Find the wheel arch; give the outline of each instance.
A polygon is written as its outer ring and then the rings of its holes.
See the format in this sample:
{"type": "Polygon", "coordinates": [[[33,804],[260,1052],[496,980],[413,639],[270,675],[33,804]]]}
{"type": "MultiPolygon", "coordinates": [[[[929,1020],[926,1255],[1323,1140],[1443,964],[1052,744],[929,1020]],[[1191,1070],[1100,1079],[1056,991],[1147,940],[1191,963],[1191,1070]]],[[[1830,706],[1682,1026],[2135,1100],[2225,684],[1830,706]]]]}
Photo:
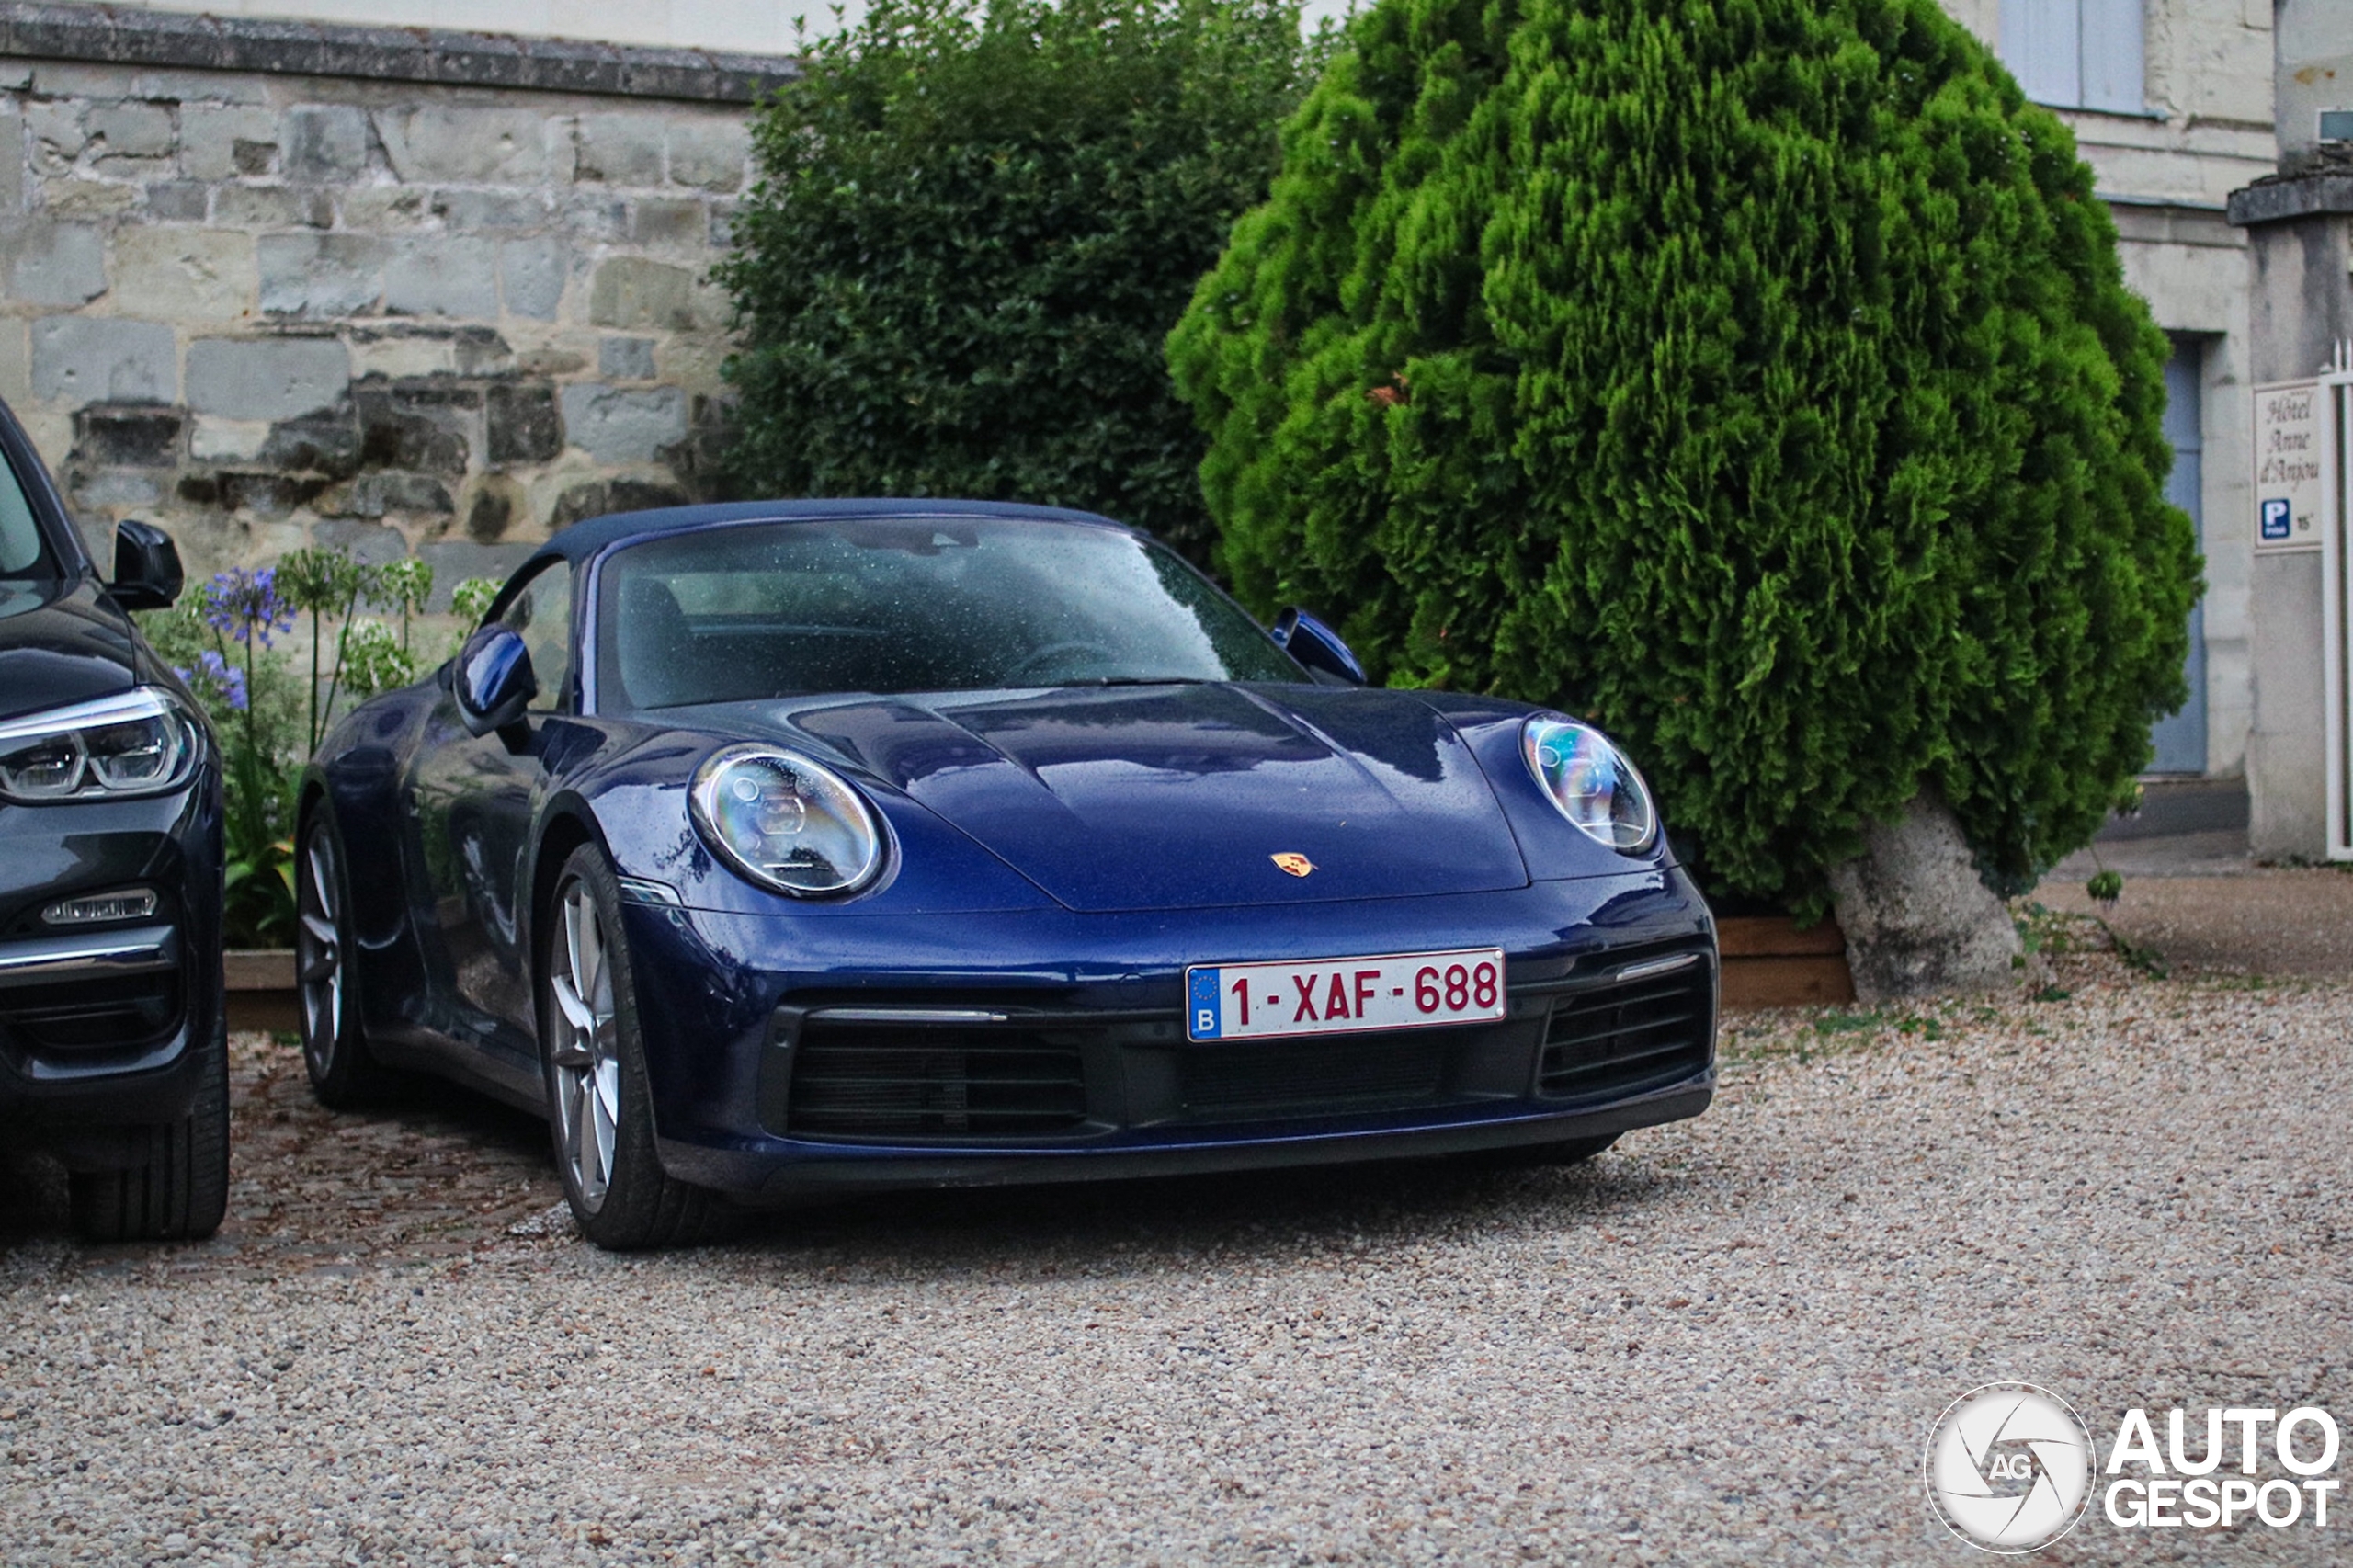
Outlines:
{"type": "Polygon", "coordinates": [[[546,909],[565,862],[582,846],[594,846],[610,860],[610,850],[585,803],[570,801],[560,803],[546,818],[534,848],[529,886],[530,897],[521,913],[530,956],[535,1006],[547,957],[540,926],[540,914],[546,909]]]}
{"type": "Polygon", "coordinates": [[[313,762],[303,768],[298,783],[292,833],[296,854],[313,824],[324,811],[335,830],[354,919],[364,947],[381,949],[403,936],[409,923],[407,903],[401,893],[400,844],[403,825],[396,781],[387,769],[372,769],[355,777],[350,770],[313,762]]]}
{"type": "Polygon", "coordinates": [[[316,815],[328,798],[328,790],[322,771],[313,764],[303,769],[299,781],[292,835],[299,854],[301,845],[316,815]]]}
{"type": "Polygon", "coordinates": [[[347,974],[356,994],[362,1030],[371,1040],[406,1029],[426,1013],[429,971],[404,876],[403,835],[406,828],[399,804],[397,781],[387,769],[365,769],[356,778],[330,761],[306,765],[298,780],[291,831],[297,878],[302,874],[303,846],[314,824],[324,817],[335,834],[353,942],[347,974]]]}

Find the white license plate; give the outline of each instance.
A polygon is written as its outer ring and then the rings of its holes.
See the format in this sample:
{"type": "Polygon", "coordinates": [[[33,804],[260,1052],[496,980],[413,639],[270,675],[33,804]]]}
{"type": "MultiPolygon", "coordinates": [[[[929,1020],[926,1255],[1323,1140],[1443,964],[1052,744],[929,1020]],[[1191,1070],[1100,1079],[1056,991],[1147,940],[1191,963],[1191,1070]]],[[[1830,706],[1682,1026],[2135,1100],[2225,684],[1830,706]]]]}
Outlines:
{"type": "Polygon", "coordinates": [[[1238,1040],[1381,1030],[1495,1020],[1506,1016],[1503,950],[1490,948],[1427,953],[1190,967],[1188,971],[1188,1029],[1193,1040],[1238,1040]]]}

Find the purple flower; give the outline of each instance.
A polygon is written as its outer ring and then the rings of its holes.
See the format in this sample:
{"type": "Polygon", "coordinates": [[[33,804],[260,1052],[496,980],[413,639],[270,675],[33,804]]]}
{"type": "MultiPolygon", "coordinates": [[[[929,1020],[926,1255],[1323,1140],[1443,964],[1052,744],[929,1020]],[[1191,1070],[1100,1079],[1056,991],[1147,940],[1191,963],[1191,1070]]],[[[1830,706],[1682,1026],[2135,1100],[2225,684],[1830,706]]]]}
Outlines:
{"type": "Polygon", "coordinates": [[[207,676],[220,691],[233,710],[244,711],[249,703],[245,672],[242,668],[227,664],[217,651],[206,650],[199,654],[207,676]]]}
{"type": "Polygon", "coordinates": [[[226,662],[216,650],[205,650],[200,653],[198,663],[192,667],[175,667],[174,673],[201,699],[220,703],[235,711],[245,711],[249,699],[246,678],[243,669],[226,662]]]}
{"type": "Polygon", "coordinates": [[[257,636],[265,648],[272,646],[272,633],[290,630],[295,622],[296,608],[278,595],[274,567],[257,570],[233,569],[216,574],[201,594],[201,614],[206,624],[218,633],[248,643],[257,636]]]}

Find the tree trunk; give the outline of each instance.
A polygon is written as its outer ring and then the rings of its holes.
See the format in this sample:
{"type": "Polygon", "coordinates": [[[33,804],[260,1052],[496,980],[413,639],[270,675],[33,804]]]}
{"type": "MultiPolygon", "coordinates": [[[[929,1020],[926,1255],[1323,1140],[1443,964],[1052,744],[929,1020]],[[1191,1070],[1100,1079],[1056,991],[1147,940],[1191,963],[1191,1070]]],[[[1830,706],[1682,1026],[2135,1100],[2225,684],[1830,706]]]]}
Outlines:
{"type": "Polygon", "coordinates": [[[1909,803],[1897,820],[1870,826],[1861,854],[1831,869],[1829,877],[1859,1001],[1874,1004],[1924,996],[2009,990],[2026,976],[2021,944],[2006,905],[1982,881],[1956,818],[1938,794],[1927,790],[1909,803]]]}

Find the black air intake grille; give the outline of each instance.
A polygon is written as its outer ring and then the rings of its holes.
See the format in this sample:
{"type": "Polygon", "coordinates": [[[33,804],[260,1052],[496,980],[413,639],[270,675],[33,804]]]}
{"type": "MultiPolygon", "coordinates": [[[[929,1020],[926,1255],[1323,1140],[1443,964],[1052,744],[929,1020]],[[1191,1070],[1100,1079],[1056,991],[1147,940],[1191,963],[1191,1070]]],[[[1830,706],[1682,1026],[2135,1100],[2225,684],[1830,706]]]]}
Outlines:
{"type": "Polygon", "coordinates": [[[1546,1097],[1567,1098],[1630,1091],[1653,1083],[1668,1084],[1704,1070],[1711,1057],[1714,1001],[1712,971],[1702,958],[1680,971],[1567,994],[1555,1003],[1546,1033],[1538,1091],[1546,1097]]]}
{"type": "Polygon", "coordinates": [[[828,1024],[813,1020],[803,1027],[795,1052],[788,1114],[789,1133],[815,1136],[922,1139],[1032,1135],[1072,1131],[1086,1121],[1087,1099],[1080,1048],[1056,1042],[1039,1031],[990,1028],[828,1024]]]}
{"type": "Polygon", "coordinates": [[[158,1039],[177,1025],[181,1010],[180,981],[176,971],[156,971],[56,982],[0,989],[0,1028],[17,1047],[38,1052],[108,1051],[140,1045],[158,1039]]]}
{"type": "Polygon", "coordinates": [[[1401,1032],[1194,1047],[1180,1055],[1180,1095],[1185,1113],[1194,1120],[1276,1115],[1288,1111],[1306,1113],[1353,1112],[1408,1107],[1435,1100],[1443,1088],[1449,1054],[1461,1030],[1426,1029],[1401,1032]]]}

